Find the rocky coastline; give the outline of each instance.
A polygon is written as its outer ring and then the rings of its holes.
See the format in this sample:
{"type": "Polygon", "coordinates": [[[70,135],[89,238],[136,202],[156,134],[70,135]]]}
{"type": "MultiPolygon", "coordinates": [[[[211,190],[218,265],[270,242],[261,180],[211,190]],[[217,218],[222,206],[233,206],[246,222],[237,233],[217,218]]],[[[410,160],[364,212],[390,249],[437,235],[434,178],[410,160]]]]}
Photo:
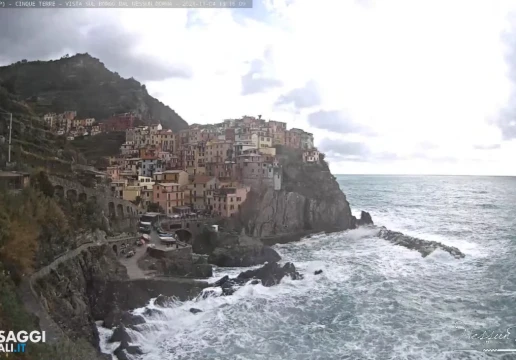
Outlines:
{"type": "MultiPolygon", "coordinates": [[[[306,274],[301,274],[292,263],[280,264],[281,257],[271,246],[278,243],[285,243],[307,238],[317,233],[328,233],[366,227],[377,230],[377,236],[389,242],[420,252],[424,258],[437,249],[445,250],[457,259],[465,256],[460,250],[435,242],[418,239],[375,226],[369,213],[362,211],[360,218],[354,217],[345,196],[335,178],[324,163],[316,167],[301,166],[297,163],[283,163],[285,189],[279,190],[265,189],[253,192],[239,215],[220,224],[218,230],[206,226],[192,241],[191,254],[183,260],[188,271],[173,273],[178,269],[166,262],[167,277],[154,276],[146,278],[130,279],[127,270],[108,245],[91,246],[64,262],[37,281],[35,291],[50,316],[71,340],[84,338],[100,353],[100,339],[97,324],[114,330],[109,343],[120,343],[114,353],[118,359],[123,360],[141,354],[142,350],[132,341],[129,329],[135,331],[146,322],[145,317],[159,316],[160,308],[166,308],[176,301],[199,300],[211,296],[230,296],[243,286],[249,285],[276,286],[286,277],[300,282],[306,274]],[[262,265],[256,269],[244,271],[234,278],[224,277],[213,283],[185,277],[196,266],[210,267],[208,264],[224,267],[249,267],[262,265]],[[143,316],[130,313],[137,308],[144,308],[143,316]]],[[[190,311],[193,316],[202,310],[193,307],[190,311]]],[[[211,271],[205,271],[206,277],[211,276],[211,271]]],[[[317,270],[314,275],[322,274],[322,270],[317,270]]]]}

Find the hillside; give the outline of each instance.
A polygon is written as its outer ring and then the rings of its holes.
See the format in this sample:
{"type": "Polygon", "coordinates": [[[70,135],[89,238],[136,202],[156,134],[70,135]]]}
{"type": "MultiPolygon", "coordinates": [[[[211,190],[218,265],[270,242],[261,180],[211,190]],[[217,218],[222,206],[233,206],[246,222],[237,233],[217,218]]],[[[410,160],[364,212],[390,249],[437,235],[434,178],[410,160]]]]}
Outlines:
{"type": "Polygon", "coordinates": [[[173,110],[148,94],[146,87],[133,78],[125,79],[105,67],[103,63],[87,54],[78,54],[71,57],[50,61],[19,62],[8,66],[0,67],[0,85],[11,94],[15,94],[31,105],[37,115],[41,115],[48,112],[55,112],[60,113],[66,110],[76,110],[79,118],[93,117],[100,122],[113,114],[134,111],[147,121],[160,121],[164,128],[179,130],[188,127],[187,123],[173,110]]]}
{"type": "MultiPolygon", "coordinates": [[[[23,101],[21,101],[21,97],[11,93],[4,87],[0,86],[0,112],[13,112],[12,146],[12,161],[29,168],[43,167],[57,173],[62,172],[66,173],[70,171],[70,165],[72,162],[85,164],[86,160],[64,137],[55,135],[47,129],[42,121],[32,108],[23,101]]],[[[9,131],[8,127],[9,123],[9,116],[2,113],[0,117],[0,167],[4,165],[7,160],[7,144],[9,131]]]]}

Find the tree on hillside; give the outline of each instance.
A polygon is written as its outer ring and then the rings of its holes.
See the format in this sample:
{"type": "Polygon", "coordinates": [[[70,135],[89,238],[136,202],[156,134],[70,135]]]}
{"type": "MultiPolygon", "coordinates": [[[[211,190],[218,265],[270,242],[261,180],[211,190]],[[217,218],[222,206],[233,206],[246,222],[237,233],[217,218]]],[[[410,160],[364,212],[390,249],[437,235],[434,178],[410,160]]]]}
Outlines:
{"type": "Polygon", "coordinates": [[[31,186],[40,191],[45,195],[48,197],[52,197],[54,194],[54,187],[50,181],[46,172],[42,170],[41,170],[31,175],[30,183],[31,181],[31,186]]]}

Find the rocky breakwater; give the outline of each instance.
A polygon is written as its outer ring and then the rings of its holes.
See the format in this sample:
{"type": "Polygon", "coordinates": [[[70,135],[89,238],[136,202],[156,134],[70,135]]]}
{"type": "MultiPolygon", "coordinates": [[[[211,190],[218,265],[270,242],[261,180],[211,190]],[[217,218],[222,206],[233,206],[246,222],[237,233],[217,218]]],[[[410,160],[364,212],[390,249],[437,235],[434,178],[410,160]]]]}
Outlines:
{"type": "Polygon", "coordinates": [[[417,251],[424,257],[428,256],[436,250],[439,249],[448,253],[457,259],[465,258],[465,254],[461,252],[458,248],[446,245],[439,242],[423,240],[403,234],[404,233],[389,230],[384,227],[378,229],[377,236],[388,241],[393,244],[405,247],[409,249],[417,251]]]}

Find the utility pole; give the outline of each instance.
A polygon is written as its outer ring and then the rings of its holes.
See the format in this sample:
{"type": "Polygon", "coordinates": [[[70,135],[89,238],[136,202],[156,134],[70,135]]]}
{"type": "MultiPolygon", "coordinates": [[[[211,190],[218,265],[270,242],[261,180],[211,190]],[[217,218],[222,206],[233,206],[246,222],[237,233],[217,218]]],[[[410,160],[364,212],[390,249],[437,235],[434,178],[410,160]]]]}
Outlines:
{"type": "Polygon", "coordinates": [[[10,113],[10,117],[9,134],[8,152],[8,162],[10,165],[11,161],[11,149],[12,131],[12,113],[10,113]]]}

